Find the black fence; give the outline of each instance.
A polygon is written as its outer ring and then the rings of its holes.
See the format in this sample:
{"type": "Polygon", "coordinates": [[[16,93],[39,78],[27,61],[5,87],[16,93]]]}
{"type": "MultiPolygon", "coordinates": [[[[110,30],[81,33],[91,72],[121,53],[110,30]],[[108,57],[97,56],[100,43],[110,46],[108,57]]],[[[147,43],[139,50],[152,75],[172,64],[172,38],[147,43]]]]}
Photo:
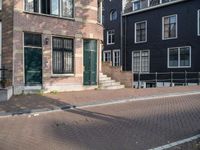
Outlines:
{"type": "Polygon", "coordinates": [[[11,71],[5,68],[6,67],[1,67],[3,68],[0,68],[0,88],[5,88],[11,84],[9,83],[11,83],[9,79],[11,71]]]}
{"type": "Polygon", "coordinates": [[[147,88],[156,87],[173,86],[186,86],[191,84],[192,85],[200,85],[200,72],[190,72],[184,71],[186,72],[164,72],[146,73],[134,73],[134,88],[142,88],[146,87],[147,88]]]}

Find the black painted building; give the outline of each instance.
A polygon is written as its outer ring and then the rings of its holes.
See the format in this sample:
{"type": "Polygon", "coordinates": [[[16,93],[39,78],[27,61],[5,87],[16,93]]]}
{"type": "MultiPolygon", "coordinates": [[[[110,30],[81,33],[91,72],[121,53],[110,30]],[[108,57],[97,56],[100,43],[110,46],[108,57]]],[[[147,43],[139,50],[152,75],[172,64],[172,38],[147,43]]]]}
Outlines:
{"type": "Polygon", "coordinates": [[[103,57],[103,61],[107,62],[111,62],[113,66],[120,66],[121,64],[121,41],[121,20],[122,4],[122,0],[104,0],[103,3],[103,16],[104,34],[104,42],[103,57]]]}
{"type": "Polygon", "coordinates": [[[144,1],[136,0],[138,1],[133,1],[129,8],[129,12],[123,13],[123,70],[133,70],[135,72],[149,73],[152,72],[175,72],[179,71],[198,72],[200,71],[200,58],[199,60],[200,52],[199,14],[200,12],[200,0],[148,0],[144,1]]]}

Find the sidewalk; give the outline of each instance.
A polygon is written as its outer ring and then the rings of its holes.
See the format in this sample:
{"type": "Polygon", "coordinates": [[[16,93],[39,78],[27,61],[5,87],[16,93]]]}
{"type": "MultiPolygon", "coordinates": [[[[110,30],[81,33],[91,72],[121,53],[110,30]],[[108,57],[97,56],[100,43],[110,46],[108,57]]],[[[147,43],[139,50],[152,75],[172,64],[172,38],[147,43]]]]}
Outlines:
{"type": "Polygon", "coordinates": [[[68,109],[72,107],[79,107],[91,105],[101,104],[113,102],[118,102],[124,100],[139,100],[151,98],[151,99],[156,98],[160,98],[168,96],[180,96],[184,94],[200,93],[200,86],[192,86],[188,87],[184,87],[162,88],[140,89],[131,89],[109,90],[92,90],[76,92],[68,92],[52,94],[36,95],[24,95],[16,96],[12,97],[10,101],[0,103],[0,116],[4,116],[26,114],[48,111],[52,111],[64,109],[68,109]]]}

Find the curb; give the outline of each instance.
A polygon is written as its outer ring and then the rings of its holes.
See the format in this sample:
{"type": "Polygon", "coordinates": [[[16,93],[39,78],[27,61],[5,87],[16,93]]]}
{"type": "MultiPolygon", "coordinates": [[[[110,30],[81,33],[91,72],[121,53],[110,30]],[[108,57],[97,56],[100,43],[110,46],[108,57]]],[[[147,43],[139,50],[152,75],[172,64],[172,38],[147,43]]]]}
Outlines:
{"type": "Polygon", "coordinates": [[[51,109],[47,108],[37,109],[30,109],[15,111],[12,112],[0,111],[0,118],[14,117],[19,116],[27,116],[25,115],[32,116],[37,116],[40,114],[44,114],[56,112],[65,111],[72,109],[79,109],[95,107],[107,106],[110,105],[119,104],[131,102],[142,101],[153,100],[165,98],[177,97],[193,95],[199,95],[200,93],[200,91],[192,91],[194,92],[173,93],[156,95],[140,97],[129,98],[123,99],[118,99],[106,101],[107,100],[99,102],[98,101],[82,105],[76,105],[78,106],[70,105],[61,105],[60,107],[56,106],[51,109]]]}

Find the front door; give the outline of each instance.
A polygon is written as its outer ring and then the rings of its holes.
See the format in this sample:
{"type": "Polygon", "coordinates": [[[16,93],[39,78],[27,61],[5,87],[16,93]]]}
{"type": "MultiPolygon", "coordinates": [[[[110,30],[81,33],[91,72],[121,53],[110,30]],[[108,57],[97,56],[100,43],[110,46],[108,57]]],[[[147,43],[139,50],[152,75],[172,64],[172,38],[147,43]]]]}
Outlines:
{"type": "Polygon", "coordinates": [[[97,41],[95,40],[84,40],[84,85],[96,85],[97,83],[97,41]]]}
{"type": "Polygon", "coordinates": [[[41,39],[41,35],[37,34],[25,33],[24,36],[24,55],[25,73],[25,85],[28,86],[34,86],[41,85],[42,83],[42,48],[41,39]]]}

